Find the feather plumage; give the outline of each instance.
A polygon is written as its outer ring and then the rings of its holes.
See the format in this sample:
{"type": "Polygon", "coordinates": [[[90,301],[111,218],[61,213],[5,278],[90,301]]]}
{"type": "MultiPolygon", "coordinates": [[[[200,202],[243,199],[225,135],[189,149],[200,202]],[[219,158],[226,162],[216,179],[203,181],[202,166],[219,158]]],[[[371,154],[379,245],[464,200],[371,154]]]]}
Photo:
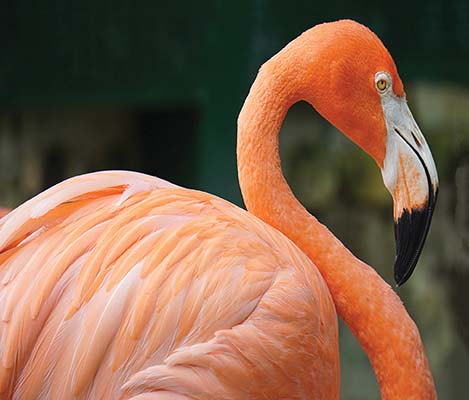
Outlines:
{"type": "MultiPolygon", "coordinates": [[[[246,212],[214,196],[178,187],[148,176],[120,171],[85,175],[64,182],[34,198],[7,216],[0,232],[1,253],[0,276],[0,350],[0,398],[94,399],[99,398],[151,398],[156,393],[162,398],[178,394],[182,398],[210,399],[214,398],[241,399],[254,392],[251,376],[255,377],[259,398],[278,389],[289,394],[290,398],[300,398],[311,386],[310,373],[299,368],[298,356],[314,360],[324,341],[331,342],[325,359],[333,372],[337,370],[337,325],[332,302],[327,289],[311,261],[280,233],[246,212]],[[276,374],[282,376],[282,385],[273,385],[271,380],[276,374]],[[222,381],[224,390],[215,392],[212,385],[222,381]],[[287,378],[293,386],[282,389],[287,378]]],[[[339,380],[334,373],[328,379],[339,380]]]]}

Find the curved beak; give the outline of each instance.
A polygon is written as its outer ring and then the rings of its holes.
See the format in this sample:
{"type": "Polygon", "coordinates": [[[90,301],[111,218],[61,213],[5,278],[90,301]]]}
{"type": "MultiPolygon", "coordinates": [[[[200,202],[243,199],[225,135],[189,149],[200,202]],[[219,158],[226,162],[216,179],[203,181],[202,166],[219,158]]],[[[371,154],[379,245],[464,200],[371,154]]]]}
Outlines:
{"type": "Polygon", "coordinates": [[[428,232],[436,201],[438,188],[438,177],[434,161],[427,143],[412,115],[404,98],[393,97],[381,100],[387,129],[386,153],[382,173],[384,182],[393,197],[394,205],[396,252],[394,271],[395,280],[398,286],[406,282],[410,277],[416,265],[420,255],[428,232]]]}

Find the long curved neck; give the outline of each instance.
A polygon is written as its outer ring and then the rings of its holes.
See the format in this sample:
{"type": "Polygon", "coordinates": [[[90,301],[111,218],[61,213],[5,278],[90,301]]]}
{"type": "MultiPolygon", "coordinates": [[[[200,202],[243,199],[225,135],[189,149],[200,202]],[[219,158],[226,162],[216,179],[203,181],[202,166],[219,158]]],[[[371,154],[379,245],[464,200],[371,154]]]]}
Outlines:
{"type": "Polygon", "coordinates": [[[285,89],[295,79],[295,72],[278,71],[266,64],[261,70],[244,105],[238,120],[238,170],[241,189],[248,210],[282,232],[301,248],[316,265],[328,285],[338,313],[359,341],[369,358],[379,383],[383,399],[435,399],[436,394],[432,377],[417,327],[407,313],[400,299],[373,269],[352,255],[333,234],[304,208],[294,196],[282,173],[278,145],[278,137],[281,126],[289,107],[299,99],[298,95],[285,89]]]}

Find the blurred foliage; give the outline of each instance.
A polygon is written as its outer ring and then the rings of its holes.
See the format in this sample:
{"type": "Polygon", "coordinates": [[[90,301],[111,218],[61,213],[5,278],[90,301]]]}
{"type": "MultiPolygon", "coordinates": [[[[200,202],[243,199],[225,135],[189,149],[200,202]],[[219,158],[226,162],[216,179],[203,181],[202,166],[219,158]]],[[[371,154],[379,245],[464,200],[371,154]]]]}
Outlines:
{"type": "MultiPolygon", "coordinates": [[[[235,165],[236,116],[260,65],[304,30],[320,22],[349,17],[367,25],[381,37],[395,59],[406,87],[410,105],[433,151],[440,178],[439,200],[428,240],[413,279],[398,291],[421,331],[441,399],[464,399],[469,359],[469,310],[466,305],[469,286],[469,75],[469,3],[465,0],[396,1],[392,2],[331,0],[327,2],[258,0],[186,2],[139,1],[121,0],[110,2],[85,0],[76,2],[18,0],[4,4],[0,29],[3,56],[0,60],[0,205],[13,206],[67,176],[98,169],[134,169],[215,193],[241,204],[235,165]]],[[[297,104],[290,111],[281,133],[282,166],[294,191],[304,205],[320,218],[356,255],[373,266],[390,283],[394,253],[391,200],[374,163],[305,104],[297,104]]],[[[341,326],[342,383],[343,399],[378,399],[378,388],[365,355],[347,329],[341,326]]]]}

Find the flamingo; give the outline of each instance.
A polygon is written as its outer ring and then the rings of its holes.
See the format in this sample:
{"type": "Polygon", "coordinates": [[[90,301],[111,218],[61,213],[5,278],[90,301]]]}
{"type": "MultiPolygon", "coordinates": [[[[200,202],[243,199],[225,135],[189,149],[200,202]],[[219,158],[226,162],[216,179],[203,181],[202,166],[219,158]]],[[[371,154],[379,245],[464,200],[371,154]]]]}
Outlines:
{"type": "Polygon", "coordinates": [[[305,210],[295,198],[282,174],[278,148],[278,133],[289,106],[303,99],[372,157],[381,169],[385,184],[393,196],[397,246],[395,277],[400,285],[412,274],[428,230],[438,185],[436,169],[427,144],[406,103],[404,89],[393,60],[381,41],[367,28],[349,19],[315,26],[298,37],[262,66],[238,118],[238,164],[240,184],[248,212],[211,194],[182,188],[160,179],[135,172],[105,171],[74,177],[47,190],[19,206],[0,221],[0,399],[179,399],[338,399],[340,387],[337,312],[357,338],[372,363],[383,399],[435,399],[435,388],[419,332],[396,293],[372,268],[353,256],[327,228],[305,210]]]}

